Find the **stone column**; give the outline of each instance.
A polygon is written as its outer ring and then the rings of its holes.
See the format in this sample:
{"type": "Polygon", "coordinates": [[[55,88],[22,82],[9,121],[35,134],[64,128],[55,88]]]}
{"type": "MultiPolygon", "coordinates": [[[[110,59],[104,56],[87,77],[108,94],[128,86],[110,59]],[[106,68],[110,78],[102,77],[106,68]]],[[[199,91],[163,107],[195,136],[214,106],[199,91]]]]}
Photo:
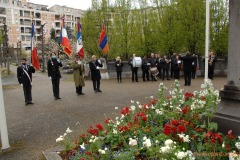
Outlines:
{"type": "Polygon", "coordinates": [[[240,134],[240,30],[239,32],[240,26],[240,0],[230,0],[229,3],[229,37],[228,60],[228,70],[227,83],[222,91],[220,91],[221,101],[220,105],[218,106],[217,113],[213,121],[217,121],[219,125],[219,130],[224,132],[222,133],[227,133],[228,130],[233,130],[234,135],[235,134],[240,134]]]}

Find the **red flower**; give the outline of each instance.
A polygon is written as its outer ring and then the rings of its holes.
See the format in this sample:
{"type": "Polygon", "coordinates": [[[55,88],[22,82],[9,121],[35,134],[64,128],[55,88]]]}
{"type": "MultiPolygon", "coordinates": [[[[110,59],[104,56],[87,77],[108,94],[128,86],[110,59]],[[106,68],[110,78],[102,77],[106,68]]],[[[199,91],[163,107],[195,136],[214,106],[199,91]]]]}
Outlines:
{"type": "Polygon", "coordinates": [[[189,100],[190,98],[194,97],[194,94],[187,92],[185,94],[185,100],[189,100]]]}
{"type": "Polygon", "coordinates": [[[167,99],[172,99],[172,98],[171,94],[170,96],[167,96],[167,99]]]}
{"type": "Polygon", "coordinates": [[[121,114],[123,115],[127,115],[130,114],[129,106],[126,107],[121,110],[121,114]]]}
{"type": "Polygon", "coordinates": [[[186,131],[186,127],[184,125],[180,125],[179,127],[178,125],[178,132],[183,133],[187,132],[186,131]]]}
{"type": "Polygon", "coordinates": [[[206,98],[205,97],[201,97],[202,102],[203,101],[206,101],[206,98]]]}
{"type": "Polygon", "coordinates": [[[156,105],[156,101],[158,100],[154,99],[150,102],[154,105],[155,103],[156,105]]]}
{"type": "Polygon", "coordinates": [[[183,114],[187,114],[189,112],[190,108],[191,107],[187,106],[182,109],[183,114]]]}
{"type": "Polygon", "coordinates": [[[164,127],[164,131],[163,131],[166,135],[170,135],[172,132],[171,125],[170,124],[166,124],[164,127]]]}
{"type": "Polygon", "coordinates": [[[222,142],[222,138],[220,134],[216,133],[214,133],[213,136],[214,139],[218,140],[219,144],[220,143],[222,142]]]}
{"type": "Polygon", "coordinates": [[[206,138],[210,138],[212,134],[212,132],[208,131],[205,135],[206,138]]]}
{"type": "Polygon", "coordinates": [[[96,126],[98,130],[103,130],[103,128],[101,124],[97,124],[96,126]]]}
{"type": "Polygon", "coordinates": [[[80,160],[86,160],[84,158],[80,158],[80,160]]]}
{"type": "Polygon", "coordinates": [[[95,136],[99,135],[98,134],[98,130],[93,128],[91,125],[87,131],[89,133],[95,136]]]}
{"type": "Polygon", "coordinates": [[[171,120],[171,124],[175,126],[178,126],[179,125],[179,121],[177,120],[171,120]]]}
{"type": "Polygon", "coordinates": [[[87,151],[85,154],[87,155],[91,155],[91,152],[87,151]]]}
{"type": "Polygon", "coordinates": [[[109,118],[108,117],[105,121],[106,124],[109,124],[112,120],[109,118]]]}

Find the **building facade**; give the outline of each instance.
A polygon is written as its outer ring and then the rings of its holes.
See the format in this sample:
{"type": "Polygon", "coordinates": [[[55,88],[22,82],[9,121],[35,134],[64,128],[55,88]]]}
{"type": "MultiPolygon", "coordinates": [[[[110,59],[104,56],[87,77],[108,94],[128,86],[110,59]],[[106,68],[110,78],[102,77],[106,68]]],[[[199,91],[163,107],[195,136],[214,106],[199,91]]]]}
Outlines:
{"type": "Polygon", "coordinates": [[[18,42],[21,41],[23,47],[30,47],[31,43],[30,44],[31,36],[31,31],[32,21],[35,25],[37,41],[42,41],[42,27],[45,41],[50,38],[50,32],[51,28],[54,28],[56,32],[56,36],[60,36],[61,26],[61,17],[64,16],[65,20],[65,25],[70,27],[71,29],[75,29],[76,24],[84,14],[84,10],[77,9],[71,8],[64,6],[55,5],[50,8],[46,5],[30,3],[25,0],[0,0],[0,29],[3,28],[4,22],[8,28],[8,38],[9,46],[13,46],[16,47],[18,42]]]}

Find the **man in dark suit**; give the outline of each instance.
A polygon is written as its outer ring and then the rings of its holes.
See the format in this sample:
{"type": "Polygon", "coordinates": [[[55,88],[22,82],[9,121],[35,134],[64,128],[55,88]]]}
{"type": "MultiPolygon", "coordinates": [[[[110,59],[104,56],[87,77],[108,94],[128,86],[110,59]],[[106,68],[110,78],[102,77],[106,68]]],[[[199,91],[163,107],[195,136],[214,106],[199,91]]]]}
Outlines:
{"type": "Polygon", "coordinates": [[[52,53],[51,55],[51,59],[48,61],[47,66],[49,80],[50,78],[52,82],[52,87],[55,100],[60,99],[61,99],[59,95],[59,86],[60,82],[61,74],[59,70],[60,67],[62,67],[62,64],[59,58],[58,59],[55,53],[52,53]]]}
{"type": "Polygon", "coordinates": [[[103,92],[100,89],[100,82],[101,76],[100,71],[100,67],[104,67],[103,66],[100,60],[97,60],[96,56],[94,55],[92,56],[92,60],[93,61],[89,62],[89,67],[91,71],[91,77],[93,84],[93,88],[96,94],[98,92],[103,92]]]}
{"type": "Polygon", "coordinates": [[[30,104],[35,104],[32,101],[32,96],[31,92],[32,88],[32,73],[35,73],[35,71],[34,67],[31,66],[26,64],[26,60],[24,57],[21,61],[21,67],[20,65],[17,69],[17,76],[19,84],[23,87],[24,94],[25,100],[25,104],[26,106],[30,104]]]}
{"type": "Polygon", "coordinates": [[[191,84],[191,75],[192,77],[191,73],[192,69],[192,64],[195,59],[195,57],[191,56],[189,50],[186,54],[186,56],[182,57],[180,55],[179,59],[183,61],[183,70],[184,72],[185,86],[189,85],[188,86],[192,85],[191,84]]]}

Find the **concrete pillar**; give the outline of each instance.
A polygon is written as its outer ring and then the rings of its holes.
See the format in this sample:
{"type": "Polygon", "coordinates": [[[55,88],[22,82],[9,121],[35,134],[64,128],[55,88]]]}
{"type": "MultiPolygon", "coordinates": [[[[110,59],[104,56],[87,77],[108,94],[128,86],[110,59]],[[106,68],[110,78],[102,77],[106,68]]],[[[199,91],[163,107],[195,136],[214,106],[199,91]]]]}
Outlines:
{"type": "Polygon", "coordinates": [[[233,133],[239,135],[240,133],[240,77],[240,31],[239,33],[240,25],[240,0],[230,0],[229,3],[229,37],[228,60],[228,70],[227,83],[224,87],[224,90],[220,91],[221,102],[219,106],[218,105],[217,113],[214,119],[214,121],[218,122],[219,128],[219,130],[226,134],[228,130],[233,130],[233,133]]]}
{"type": "Polygon", "coordinates": [[[229,40],[228,59],[228,85],[232,85],[240,87],[240,44],[240,31],[239,33],[240,25],[240,0],[230,0],[229,3],[230,14],[229,21],[230,21],[229,28],[229,40]]]}

